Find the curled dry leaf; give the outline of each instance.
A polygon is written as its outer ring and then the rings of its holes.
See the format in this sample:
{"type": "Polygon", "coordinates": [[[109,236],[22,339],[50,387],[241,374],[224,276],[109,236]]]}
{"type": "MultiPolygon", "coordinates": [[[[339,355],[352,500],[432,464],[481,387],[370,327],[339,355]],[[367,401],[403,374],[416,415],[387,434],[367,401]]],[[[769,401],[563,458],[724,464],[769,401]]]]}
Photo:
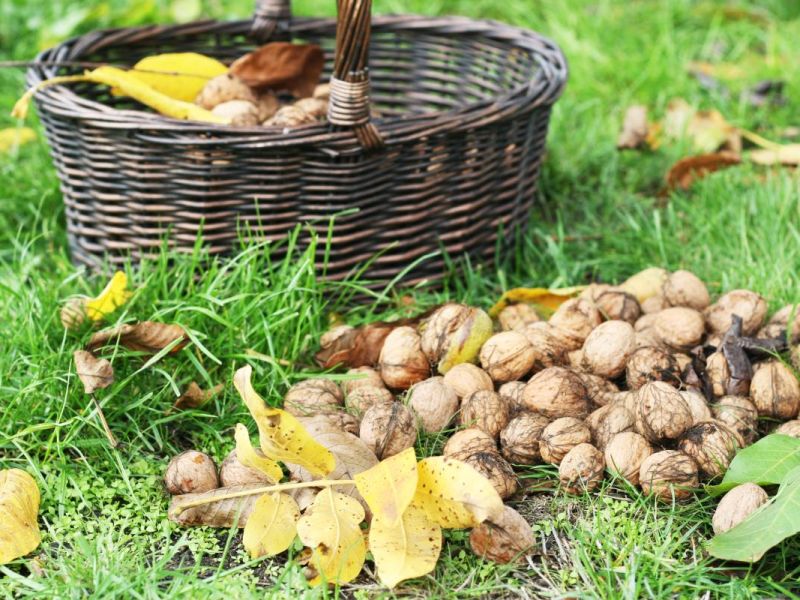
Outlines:
{"type": "Polygon", "coordinates": [[[366,545],[359,525],[365,519],[365,512],[360,503],[353,498],[328,488],[319,493],[311,506],[297,523],[297,531],[302,543],[312,549],[311,562],[317,574],[310,582],[311,586],[323,583],[346,583],[353,580],[359,575],[366,557],[366,545]]]}
{"type": "Polygon", "coordinates": [[[224,389],[224,385],[220,384],[216,385],[212,388],[204,391],[196,382],[192,381],[182,395],[178,397],[173,406],[172,411],[195,409],[200,408],[208,402],[217,394],[224,389]]]}
{"type": "Polygon", "coordinates": [[[245,527],[248,520],[260,495],[257,491],[263,488],[262,484],[224,487],[201,493],[195,493],[173,496],[168,512],[168,519],[182,526],[205,526],[221,528],[230,528],[236,523],[239,528],[245,527]]]}
{"type": "Polygon", "coordinates": [[[151,354],[155,354],[170,346],[170,353],[176,353],[188,343],[188,337],[185,331],[181,326],[174,324],[167,324],[150,321],[144,321],[132,325],[128,324],[100,331],[94,334],[87,345],[87,350],[92,351],[108,345],[117,344],[124,346],[132,350],[151,354]]]}
{"type": "Polygon", "coordinates": [[[492,308],[488,312],[491,317],[497,317],[502,310],[511,304],[522,303],[532,305],[536,310],[544,315],[548,316],[557,310],[559,306],[585,289],[585,286],[575,286],[575,287],[555,289],[541,288],[516,288],[506,291],[492,308]]]}
{"type": "Polygon", "coordinates": [[[413,448],[409,448],[380,462],[368,470],[355,474],[356,485],[361,495],[367,503],[375,518],[379,518],[386,526],[395,527],[415,496],[418,478],[417,462],[413,448]]]}
{"type": "Polygon", "coordinates": [[[736,165],[741,162],[739,156],[730,152],[719,152],[688,157],[680,160],[672,166],[666,176],[667,192],[675,189],[688,190],[696,180],[700,179],[713,172],[736,165]]]}
{"type": "Polygon", "coordinates": [[[19,469],[0,470],[0,565],[5,564],[29,553],[36,549],[42,541],[37,521],[40,501],[40,493],[34,478],[26,472],[19,469]]]}
{"type": "Polygon", "coordinates": [[[287,550],[294,540],[297,533],[297,523],[300,517],[300,510],[296,501],[286,493],[263,494],[256,502],[244,528],[243,537],[243,545],[252,558],[275,555],[287,550]]]}
{"type": "Polygon", "coordinates": [[[311,96],[319,81],[324,65],[324,53],[319,46],[311,44],[295,44],[287,42],[272,42],[240,58],[231,65],[230,72],[251,87],[260,90],[288,91],[300,98],[311,96]]]}
{"type": "Polygon", "coordinates": [[[649,128],[647,118],[647,107],[640,105],[633,105],[628,108],[625,114],[622,129],[617,142],[617,149],[634,149],[639,148],[645,145],[648,136],[649,128]]]}
{"type": "Polygon", "coordinates": [[[83,384],[85,394],[92,394],[98,389],[102,389],[106,388],[114,382],[114,372],[111,363],[105,359],[99,359],[89,352],[82,350],[78,350],[73,354],[77,375],[83,384]]]}

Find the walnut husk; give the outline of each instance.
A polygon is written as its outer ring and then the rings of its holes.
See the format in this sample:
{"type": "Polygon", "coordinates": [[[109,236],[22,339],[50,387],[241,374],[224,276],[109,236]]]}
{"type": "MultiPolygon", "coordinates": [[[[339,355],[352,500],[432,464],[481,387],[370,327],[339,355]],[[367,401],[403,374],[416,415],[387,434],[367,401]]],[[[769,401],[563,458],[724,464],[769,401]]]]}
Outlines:
{"type": "Polygon", "coordinates": [[[459,408],[459,400],[455,391],[444,383],[443,377],[433,377],[417,384],[411,388],[409,395],[408,406],[416,416],[423,431],[430,433],[439,432],[450,424],[459,408]]]}
{"type": "Polygon", "coordinates": [[[551,367],[536,374],[526,385],[523,391],[523,403],[528,410],[538,412],[551,419],[568,416],[579,418],[583,418],[589,413],[589,406],[586,389],[580,377],[572,371],[559,367],[551,367]]]}
{"type": "Polygon", "coordinates": [[[564,417],[555,420],[546,426],[542,432],[540,443],[540,451],[542,459],[549,464],[560,464],[566,454],[577,445],[591,442],[591,432],[583,421],[572,417],[564,417]]]}
{"type": "Polygon", "coordinates": [[[444,384],[454,390],[458,397],[462,399],[477,391],[490,391],[494,390],[494,385],[490,376],[483,370],[475,365],[467,363],[463,363],[453,367],[444,376],[444,384]]]}
{"type": "Polygon", "coordinates": [[[617,435],[624,432],[633,431],[635,424],[635,417],[627,407],[622,403],[613,403],[602,407],[591,413],[585,422],[591,433],[592,443],[597,447],[602,450],[606,448],[608,443],[617,435]]]}
{"type": "Polygon", "coordinates": [[[713,478],[721,475],[726,471],[737,451],[745,445],[742,438],[735,430],[720,422],[711,420],[699,423],[689,428],[679,442],[678,446],[680,450],[694,459],[702,473],[708,477],[713,478]]]}
{"type": "Polygon", "coordinates": [[[645,438],[636,432],[628,431],[615,435],[606,446],[604,454],[606,465],[609,471],[625,479],[633,485],[639,485],[640,471],[642,463],[653,453],[653,448],[645,438]]]}
{"type": "Polygon", "coordinates": [[[343,402],[343,393],[337,384],[329,379],[317,378],[312,378],[294,384],[287,392],[284,398],[284,409],[296,416],[313,416],[340,410],[343,402]]]}
{"type": "Polygon", "coordinates": [[[219,476],[222,487],[226,487],[244,485],[267,485],[273,482],[263,473],[257,470],[244,466],[238,459],[236,450],[232,450],[222,463],[220,467],[219,476]]]}
{"type": "Polygon", "coordinates": [[[443,453],[444,456],[451,457],[462,461],[477,453],[498,452],[497,446],[494,438],[478,428],[471,427],[457,432],[452,435],[444,446],[443,453]]]}
{"type": "Polygon", "coordinates": [[[755,371],[750,386],[750,396],[760,416],[772,417],[784,420],[795,419],[800,411],[800,384],[792,371],[784,364],[777,360],[771,360],[763,364],[755,371]]]}
{"type": "Polygon", "coordinates": [[[519,483],[511,465],[498,453],[494,452],[479,452],[468,457],[463,461],[474,468],[491,482],[501,498],[506,499],[510,497],[516,492],[519,487],[519,483]]]}
{"type": "Polygon", "coordinates": [[[640,469],[640,484],[644,493],[650,495],[655,495],[660,501],[684,500],[691,497],[693,489],[699,485],[698,468],[694,460],[682,452],[674,450],[664,450],[653,454],[644,460],[640,469]]]}
{"type": "Polygon", "coordinates": [[[535,350],[522,333],[514,331],[506,331],[494,335],[485,342],[479,353],[480,364],[489,376],[497,383],[504,383],[519,380],[530,372],[533,367],[535,359],[535,350]]]}
{"type": "Polygon", "coordinates": [[[399,402],[394,402],[389,404],[377,404],[367,410],[362,419],[359,432],[359,436],[374,453],[380,461],[413,446],[417,437],[417,433],[414,416],[408,408],[399,402]]]}
{"type": "Polygon", "coordinates": [[[632,295],[620,290],[612,289],[604,292],[598,295],[595,300],[595,304],[602,316],[609,320],[618,320],[625,321],[633,325],[641,315],[641,308],[636,298],[632,295]]]}
{"type": "Polygon", "coordinates": [[[386,385],[390,388],[401,390],[408,389],[414,384],[428,378],[430,374],[430,365],[426,356],[422,350],[420,337],[412,327],[402,326],[394,329],[386,338],[380,353],[379,361],[381,377],[386,385]]]}
{"type": "Polygon", "coordinates": [[[587,338],[583,347],[583,356],[585,368],[596,375],[613,380],[624,372],[629,358],[635,348],[635,333],[632,325],[624,321],[612,320],[604,323],[593,330],[587,338]]]}
{"type": "Polygon", "coordinates": [[[660,443],[670,440],[678,439],[693,423],[692,413],[679,391],[668,384],[659,381],[647,383],[637,391],[636,430],[652,443],[660,443]]]}
{"type": "Polygon", "coordinates": [[[394,397],[391,392],[384,387],[368,386],[357,388],[348,394],[345,399],[345,405],[352,414],[358,415],[362,415],[373,406],[377,404],[390,403],[394,401],[394,397]]]}
{"type": "Polygon", "coordinates": [[[664,349],[656,347],[641,347],[632,353],[626,367],[626,379],[629,390],[636,390],[651,381],[663,381],[677,387],[680,383],[680,377],[681,373],[676,360],[672,354],[664,349]]]}
{"type": "Polygon", "coordinates": [[[500,564],[523,561],[525,556],[533,552],[536,542],[530,525],[515,509],[505,505],[503,512],[497,517],[485,521],[473,529],[470,535],[470,546],[476,555],[500,564]]]}
{"type": "Polygon", "coordinates": [[[779,434],[786,435],[797,438],[800,438],[800,420],[795,419],[791,421],[784,423],[775,429],[774,433],[779,434]]]}
{"type": "Polygon", "coordinates": [[[717,420],[727,425],[736,431],[742,438],[746,444],[752,443],[757,438],[757,428],[758,412],[755,406],[748,398],[740,396],[723,396],[711,407],[713,417],[717,420]]]}
{"type": "Polygon", "coordinates": [[[657,313],[654,323],[655,332],[663,344],[677,351],[689,350],[701,343],[705,332],[705,323],[702,313],[693,309],[684,307],[671,307],[657,313]]]}
{"type": "Polygon", "coordinates": [[[759,508],[769,501],[769,496],[762,488],[753,483],[745,483],[732,489],[722,497],[712,519],[713,532],[718,535],[728,531],[742,522],[759,508]]]}
{"type": "Polygon", "coordinates": [[[467,427],[475,427],[485,432],[495,439],[500,432],[507,424],[510,418],[510,403],[496,392],[481,390],[470,395],[463,399],[458,419],[460,425],[467,427]]]}
{"type": "Polygon", "coordinates": [[[572,448],[564,457],[559,466],[559,478],[562,488],[569,493],[577,494],[594,490],[598,487],[604,476],[605,460],[602,452],[588,443],[582,443],[572,448]]]}
{"type": "Polygon", "coordinates": [[[164,478],[164,483],[168,492],[172,495],[206,492],[219,488],[219,479],[216,465],[211,457],[204,453],[194,450],[188,450],[174,457],[168,465],[164,478]]]}
{"type": "Polygon", "coordinates": [[[704,282],[691,272],[683,270],[679,270],[671,274],[664,283],[662,290],[663,298],[670,306],[677,307],[687,307],[698,311],[702,311],[710,305],[710,295],[704,282]]]}
{"type": "Polygon", "coordinates": [[[571,332],[582,344],[591,332],[594,329],[602,323],[603,318],[594,303],[584,298],[572,298],[561,304],[551,317],[549,323],[554,327],[571,332]]]}
{"type": "Polygon", "coordinates": [[[529,325],[540,321],[540,318],[534,309],[530,305],[524,304],[514,304],[506,307],[499,313],[498,320],[503,331],[521,331],[529,325]]]}
{"type": "Polygon", "coordinates": [[[547,418],[537,413],[523,412],[509,421],[500,433],[500,446],[502,455],[512,464],[527,465],[537,464],[541,461],[540,442],[543,431],[550,422],[547,418]]]}
{"type": "Polygon", "coordinates": [[[732,317],[735,313],[743,319],[742,336],[754,336],[763,324],[767,313],[767,303],[761,296],[752,291],[739,289],[729,292],[721,297],[705,310],[706,324],[711,333],[724,334],[730,329],[732,322],[732,317]]]}

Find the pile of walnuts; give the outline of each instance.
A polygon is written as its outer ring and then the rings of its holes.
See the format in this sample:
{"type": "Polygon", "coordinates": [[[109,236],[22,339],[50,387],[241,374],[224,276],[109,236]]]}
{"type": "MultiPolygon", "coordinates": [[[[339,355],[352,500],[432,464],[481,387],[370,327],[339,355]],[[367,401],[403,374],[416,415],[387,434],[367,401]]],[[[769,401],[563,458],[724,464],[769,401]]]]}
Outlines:
{"type": "MultiPolygon", "coordinates": [[[[494,325],[484,310],[459,304],[444,304],[417,326],[397,326],[385,339],[376,365],[355,368],[341,387],[324,378],[304,381],[289,389],[284,407],[299,416],[323,414],[344,429],[362,438],[381,460],[415,444],[419,429],[428,434],[456,429],[445,445],[444,454],[467,462],[492,481],[502,498],[511,497],[519,487],[514,468],[544,463],[558,465],[561,487],[572,494],[595,489],[608,472],[666,501],[687,498],[700,481],[721,476],[738,450],[772,429],[800,437],[800,384],[789,366],[776,357],[775,351],[790,348],[800,340],[800,318],[795,319],[795,306],[785,306],[767,321],[767,303],[759,294],[744,289],[728,292],[712,303],[706,285],[692,273],[659,271],[657,285],[633,295],[621,287],[595,283],[562,304],[546,321],[528,304],[514,304],[502,309],[494,325]]],[[[321,341],[323,348],[342,334],[344,327],[327,332],[321,341]]]]}

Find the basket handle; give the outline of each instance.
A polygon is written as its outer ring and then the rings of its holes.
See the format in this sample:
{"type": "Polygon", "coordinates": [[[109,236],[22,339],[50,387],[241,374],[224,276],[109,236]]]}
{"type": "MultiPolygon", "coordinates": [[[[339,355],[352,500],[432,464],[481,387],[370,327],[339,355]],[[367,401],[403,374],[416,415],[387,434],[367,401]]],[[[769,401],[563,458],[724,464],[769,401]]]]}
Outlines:
{"type": "MultiPolygon", "coordinates": [[[[371,34],[371,16],[372,0],[337,0],[338,17],[334,65],[330,81],[330,93],[328,109],[328,121],[332,126],[352,129],[362,147],[368,151],[383,147],[383,138],[371,120],[369,86],[368,54],[371,34]]],[[[290,0],[257,0],[252,32],[257,39],[265,41],[274,35],[282,21],[288,22],[291,18],[290,0]]]]}

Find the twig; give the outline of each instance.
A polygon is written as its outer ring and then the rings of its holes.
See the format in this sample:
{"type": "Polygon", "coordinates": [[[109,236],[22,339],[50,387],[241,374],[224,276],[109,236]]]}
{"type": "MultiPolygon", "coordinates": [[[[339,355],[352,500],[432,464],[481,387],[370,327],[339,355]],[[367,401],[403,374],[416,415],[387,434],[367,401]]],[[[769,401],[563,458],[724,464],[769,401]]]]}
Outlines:
{"type": "Polygon", "coordinates": [[[117,449],[119,447],[119,443],[110,428],[100,405],[93,394],[91,396],[93,402],[102,426],[109,443],[113,449],[117,449]]]}

